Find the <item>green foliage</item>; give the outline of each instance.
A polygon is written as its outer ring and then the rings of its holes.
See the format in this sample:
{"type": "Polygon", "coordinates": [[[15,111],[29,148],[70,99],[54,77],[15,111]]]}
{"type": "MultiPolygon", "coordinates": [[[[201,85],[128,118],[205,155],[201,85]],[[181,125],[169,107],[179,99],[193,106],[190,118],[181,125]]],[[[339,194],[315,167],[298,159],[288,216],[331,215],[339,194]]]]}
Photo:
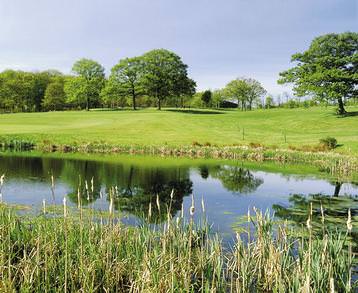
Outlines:
{"type": "Polygon", "coordinates": [[[34,75],[31,73],[21,71],[7,70],[2,72],[0,76],[0,104],[3,109],[8,112],[31,111],[34,105],[34,92],[35,88],[34,83],[34,75]]]}
{"type": "Polygon", "coordinates": [[[88,59],[81,59],[73,65],[72,71],[75,73],[75,76],[67,79],[65,85],[65,90],[67,97],[67,102],[79,107],[80,108],[86,108],[88,111],[90,107],[98,106],[100,99],[100,94],[105,82],[105,78],[104,69],[100,64],[95,61],[88,59]]]}
{"type": "Polygon", "coordinates": [[[143,77],[144,71],[143,66],[143,62],[142,58],[138,57],[134,57],[132,58],[127,58],[120,60],[120,62],[111,69],[111,74],[108,81],[105,86],[109,88],[105,90],[105,97],[107,92],[109,94],[109,98],[113,99],[115,95],[117,98],[130,97],[132,100],[132,106],[135,111],[136,107],[136,98],[143,94],[143,77]]]}
{"type": "Polygon", "coordinates": [[[293,83],[295,93],[299,96],[306,96],[311,95],[322,100],[338,102],[339,109],[338,114],[345,114],[343,98],[348,99],[357,96],[358,91],[356,86],[358,82],[358,33],[352,32],[337,34],[329,34],[317,37],[312,42],[308,50],[302,53],[297,53],[293,55],[291,60],[296,63],[296,66],[286,71],[280,73],[281,78],[277,82],[281,84],[288,83],[293,83]]]}
{"type": "Polygon", "coordinates": [[[144,65],[143,85],[147,94],[153,97],[157,100],[158,109],[161,109],[161,102],[166,99],[194,92],[195,82],[187,77],[187,65],[183,63],[180,57],[174,53],[164,49],[156,49],[146,53],[142,56],[144,65]]]}
{"type": "Polygon", "coordinates": [[[329,149],[333,149],[337,147],[337,140],[335,138],[331,137],[327,137],[319,140],[320,144],[328,148],[329,149]]]}
{"type": "Polygon", "coordinates": [[[42,104],[43,107],[48,110],[61,110],[64,108],[66,97],[64,90],[64,79],[63,77],[59,77],[47,85],[42,104]]]}
{"type": "Polygon", "coordinates": [[[212,99],[212,92],[209,90],[207,90],[203,92],[201,96],[201,100],[204,102],[206,106],[210,106],[209,105],[212,99]]]}
{"type": "Polygon", "coordinates": [[[265,99],[265,108],[269,109],[274,107],[275,105],[274,101],[272,96],[267,96],[265,99]]]}
{"type": "Polygon", "coordinates": [[[225,95],[224,90],[220,89],[217,89],[212,92],[212,103],[214,107],[219,108],[224,100],[225,99],[225,95]]]}
{"type": "Polygon", "coordinates": [[[260,97],[266,93],[266,91],[258,81],[254,79],[250,78],[238,78],[228,83],[225,88],[225,94],[230,98],[237,100],[239,106],[241,103],[241,108],[242,110],[246,109],[251,110],[254,102],[257,102],[260,97]]]}

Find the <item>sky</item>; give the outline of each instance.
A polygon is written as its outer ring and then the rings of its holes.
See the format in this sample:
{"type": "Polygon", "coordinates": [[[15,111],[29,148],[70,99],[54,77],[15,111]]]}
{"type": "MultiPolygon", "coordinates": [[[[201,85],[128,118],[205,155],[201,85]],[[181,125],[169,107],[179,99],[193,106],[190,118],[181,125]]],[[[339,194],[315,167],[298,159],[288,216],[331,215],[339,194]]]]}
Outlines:
{"type": "Polygon", "coordinates": [[[62,0],[58,1],[42,0],[0,0],[0,70],[9,69],[34,70],[57,69],[70,74],[73,63],[80,58],[90,58],[99,62],[108,70],[122,58],[140,55],[149,50],[156,48],[163,48],[171,50],[178,54],[189,67],[189,74],[197,83],[197,90],[223,88],[229,81],[238,77],[250,77],[259,80],[270,94],[276,95],[290,90],[290,86],[277,85],[278,73],[292,66],[289,59],[293,53],[305,51],[314,37],[333,32],[358,31],[358,0],[165,0],[62,0]]]}

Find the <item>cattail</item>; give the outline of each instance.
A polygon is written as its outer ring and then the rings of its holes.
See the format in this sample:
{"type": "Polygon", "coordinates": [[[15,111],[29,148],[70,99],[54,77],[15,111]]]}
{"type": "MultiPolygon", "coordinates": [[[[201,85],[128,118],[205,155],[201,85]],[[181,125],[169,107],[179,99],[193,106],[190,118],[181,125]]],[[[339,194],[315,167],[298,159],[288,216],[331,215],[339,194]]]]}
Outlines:
{"type": "Polygon", "coordinates": [[[160,205],[159,196],[157,193],[156,200],[156,204],[160,215],[160,205]]]}
{"type": "Polygon", "coordinates": [[[321,213],[321,221],[323,225],[325,221],[324,210],[322,204],[322,202],[320,207],[321,213]]]}
{"type": "Polygon", "coordinates": [[[43,204],[43,213],[45,216],[46,212],[46,202],[44,198],[42,202],[43,204]]]}
{"type": "Polygon", "coordinates": [[[309,217],[306,222],[306,225],[309,230],[311,230],[312,226],[311,224],[311,220],[310,217],[309,217]]]}
{"type": "Polygon", "coordinates": [[[78,209],[82,208],[81,207],[81,195],[79,187],[78,189],[77,195],[78,205],[78,209]]]}
{"type": "Polygon", "coordinates": [[[190,209],[190,216],[193,216],[195,211],[194,196],[192,193],[192,203],[190,209]]]}
{"type": "Polygon", "coordinates": [[[334,279],[332,278],[330,278],[330,293],[335,293],[334,279]]]}
{"type": "Polygon", "coordinates": [[[202,212],[205,213],[205,205],[203,197],[202,198],[201,200],[202,212]]]}
{"type": "Polygon", "coordinates": [[[2,187],[4,183],[5,178],[5,174],[4,174],[0,176],[0,187],[2,187]]]}
{"type": "Polygon", "coordinates": [[[181,207],[181,215],[180,216],[182,220],[184,217],[184,206],[182,202],[181,207]]]}
{"type": "Polygon", "coordinates": [[[110,199],[109,208],[109,214],[112,215],[113,211],[113,198],[111,195],[110,199]]]}
{"type": "Polygon", "coordinates": [[[180,219],[178,216],[176,219],[176,227],[179,228],[180,220],[180,219]]]}
{"type": "Polygon", "coordinates": [[[92,177],[91,180],[91,191],[93,195],[94,192],[94,177],[92,177]]]}
{"type": "Polygon", "coordinates": [[[348,232],[351,232],[352,230],[352,226],[351,215],[351,211],[349,208],[348,212],[347,227],[348,232]]]}
{"type": "Polygon", "coordinates": [[[55,185],[55,183],[53,173],[51,176],[51,187],[54,191],[55,185]]]}
{"type": "Polygon", "coordinates": [[[151,219],[152,213],[152,205],[150,201],[148,211],[148,219],[151,219]]]}
{"type": "Polygon", "coordinates": [[[190,216],[193,216],[195,211],[195,207],[193,206],[191,206],[190,209],[190,216]]]}
{"type": "Polygon", "coordinates": [[[64,216],[66,219],[67,213],[67,208],[66,201],[66,197],[64,197],[63,200],[63,206],[64,216]]]}
{"type": "Polygon", "coordinates": [[[172,189],[170,196],[171,199],[173,199],[174,191],[174,189],[172,189]]]}

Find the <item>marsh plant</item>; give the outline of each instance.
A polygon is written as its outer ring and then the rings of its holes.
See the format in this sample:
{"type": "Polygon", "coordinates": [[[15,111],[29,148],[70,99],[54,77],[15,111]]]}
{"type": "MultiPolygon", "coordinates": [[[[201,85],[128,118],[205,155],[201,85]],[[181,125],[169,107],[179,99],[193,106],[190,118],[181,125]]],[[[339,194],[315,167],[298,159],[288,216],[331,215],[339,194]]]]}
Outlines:
{"type": "MultiPolygon", "coordinates": [[[[143,224],[137,228],[123,225],[117,212],[113,210],[113,198],[109,203],[108,211],[98,211],[83,208],[80,201],[75,209],[68,206],[65,199],[62,207],[50,207],[44,202],[42,211],[36,216],[19,216],[14,209],[4,204],[0,204],[0,292],[7,292],[351,292],[355,290],[351,278],[354,257],[348,241],[352,226],[351,217],[347,216],[347,233],[331,232],[323,229],[321,233],[314,233],[311,226],[311,214],[308,215],[307,226],[303,228],[303,233],[294,233],[288,225],[275,223],[272,217],[268,214],[255,209],[253,215],[247,214],[248,227],[255,227],[237,234],[235,244],[230,248],[224,248],[219,237],[211,232],[205,218],[205,202],[201,200],[201,210],[194,206],[194,199],[190,207],[189,219],[185,219],[183,208],[173,219],[170,212],[171,202],[166,206],[162,206],[157,198],[156,204],[149,203],[147,218],[151,217],[155,209],[167,209],[167,220],[164,224],[152,225],[143,224]],[[204,215],[200,223],[194,221],[194,215],[199,212],[204,215]]],[[[169,196],[173,199],[173,191],[169,196]]]]}

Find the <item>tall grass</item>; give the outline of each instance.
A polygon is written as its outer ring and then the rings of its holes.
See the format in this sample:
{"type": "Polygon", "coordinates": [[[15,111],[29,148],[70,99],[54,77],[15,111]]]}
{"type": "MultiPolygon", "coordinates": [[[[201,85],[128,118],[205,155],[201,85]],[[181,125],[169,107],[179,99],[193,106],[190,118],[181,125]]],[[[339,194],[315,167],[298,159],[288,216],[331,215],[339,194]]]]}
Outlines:
{"type": "MultiPolygon", "coordinates": [[[[7,292],[204,292],[353,292],[354,288],[350,281],[353,258],[351,250],[347,249],[349,228],[347,234],[326,232],[314,234],[308,223],[303,232],[294,234],[287,225],[275,225],[271,216],[258,211],[248,219],[255,227],[254,231],[238,234],[235,245],[230,249],[224,250],[219,237],[210,233],[207,223],[195,224],[192,218],[187,221],[180,215],[174,220],[168,215],[168,220],[163,226],[153,226],[129,227],[121,224],[111,205],[107,213],[83,210],[80,204],[77,211],[69,208],[64,200],[62,214],[49,214],[49,209],[43,208],[43,214],[35,217],[18,215],[10,208],[2,203],[0,207],[0,292],[7,292]],[[243,237],[249,240],[243,242],[243,237]]],[[[196,211],[193,204],[190,208],[191,218],[196,211]]],[[[201,209],[205,210],[204,202],[201,209]]],[[[150,208],[165,208],[159,206],[150,208]]]]}

